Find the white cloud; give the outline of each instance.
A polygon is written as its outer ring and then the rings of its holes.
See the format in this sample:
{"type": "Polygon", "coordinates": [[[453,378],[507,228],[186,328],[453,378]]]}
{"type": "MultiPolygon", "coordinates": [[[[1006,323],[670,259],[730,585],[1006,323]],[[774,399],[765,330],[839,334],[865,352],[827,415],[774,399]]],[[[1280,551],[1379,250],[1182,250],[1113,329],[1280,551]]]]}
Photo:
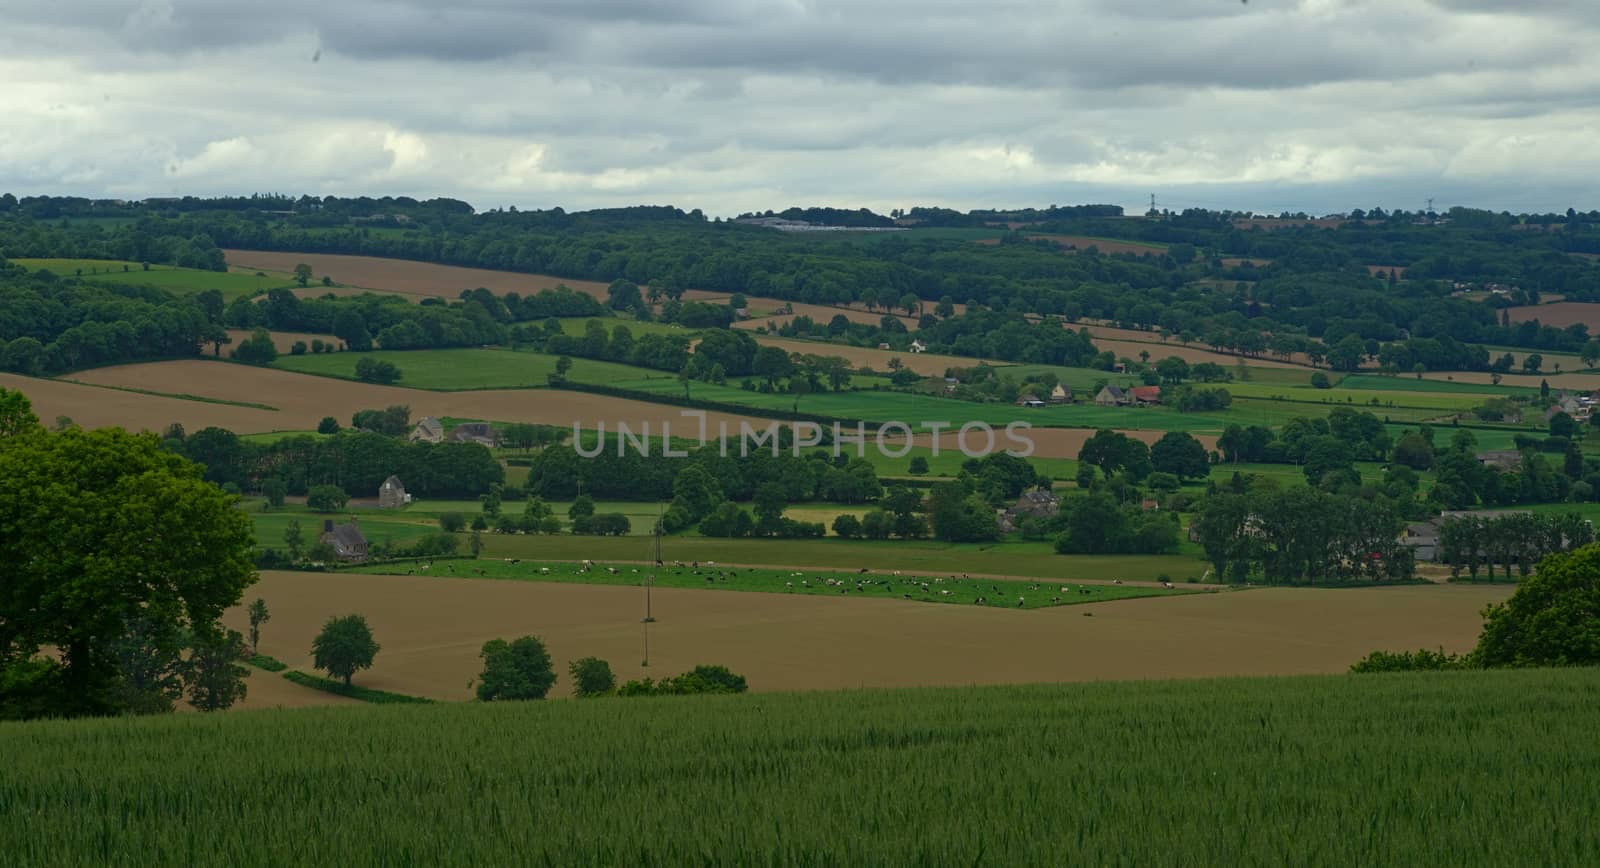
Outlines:
{"type": "Polygon", "coordinates": [[[0,189],[128,196],[246,192],[451,195],[489,206],[586,208],[649,201],[720,213],[804,203],[888,208],[929,202],[960,207],[1099,200],[1135,205],[1151,192],[1174,204],[1331,210],[1377,204],[1409,206],[1421,190],[1442,202],[1539,209],[1600,206],[1590,145],[1600,114],[1592,95],[1600,86],[1600,4],[1544,0],[1510,7],[1485,0],[1000,0],[899,0],[865,5],[854,0],[542,0],[473,0],[444,7],[421,0],[287,1],[267,5],[217,0],[19,0],[0,38],[0,189]]]}

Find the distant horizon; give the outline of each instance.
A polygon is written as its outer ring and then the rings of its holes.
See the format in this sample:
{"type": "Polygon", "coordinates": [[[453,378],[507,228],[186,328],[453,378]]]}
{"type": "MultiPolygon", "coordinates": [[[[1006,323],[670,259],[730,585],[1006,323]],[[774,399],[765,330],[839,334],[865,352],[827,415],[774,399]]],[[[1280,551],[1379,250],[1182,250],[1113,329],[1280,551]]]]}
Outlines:
{"type": "MultiPolygon", "coordinates": [[[[420,193],[397,191],[340,192],[216,191],[142,195],[118,193],[66,191],[24,193],[0,188],[0,195],[12,194],[19,200],[31,198],[80,198],[92,201],[117,201],[147,203],[153,200],[193,198],[198,200],[268,196],[356,199],[409,198],[421,202],[440,198],[465,202],[478,214],[515,208],[520,211],[551,211],[559,208],[568,214],[636,207],[676,208],[688,214],[699,209],[706,219],[732,220],[744,214],[785,211],[789,209],[825,208],[847,211],[865,210],[886,217],[895,209],[938,208],[961,212],[1043,210],[1052,207],[1114,206],[1122,208],[1124,217],[1143,217],[1150,208],[1149,197],[1132,204],[1107,197],[1025,202],[1000,205],[911,200],[898,204],[867,204],[820,201],[791,202],[780,206],[763,205],[726,212],[714,212],[677,202],[640,200],[636,201],[591,203],[582,206],[560,202],[491,201],[445,192],[420,193]]],[[[1164,202],[1157,193],[1156,209],[1176,213],[1192,208],[1215,212],[1252,213],[1261,217],[1302,213],[1310,219],[1344,216],[1356,210],[1370,211],[1377,207],[1386,212],[1426,213],[1427,198],[1416,202],[1355,204],[1342,207],[1328,207],[1325,199],[1317,206],[1248,207],[1183,199],[1180,204],[1164,202]]],[[[1434,198],[1434,213],[1443,214],[1455,207],[1521,216],[1551,214],[1564,215],[1569,208],[1580,214],[1600,211],[1600,205],[1539,208],[1500,207],[1488,202],[1466,203],[1434,198]]]]}

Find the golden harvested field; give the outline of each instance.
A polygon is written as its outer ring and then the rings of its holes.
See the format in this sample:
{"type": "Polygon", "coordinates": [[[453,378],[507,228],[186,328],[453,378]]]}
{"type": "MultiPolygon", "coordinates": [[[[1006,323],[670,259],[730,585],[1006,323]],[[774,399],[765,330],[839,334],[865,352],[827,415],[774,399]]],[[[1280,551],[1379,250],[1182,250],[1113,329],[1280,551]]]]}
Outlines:
{"type": "MultiPolygon", "coordinates": [[[[843,357],[856,367],[867,366],[878,372],[889,372],[889,359],[899,358],[905,367],[921,375],[942,377],[948,367],[972,367],[985,361],[976,358],[869,348],[761,336],[756,339],[761,344],[779,347],[788,352],[843,357]]],[[[988,359],[989,364],[1007,364],[988,359]]]]}
{"type": "MultiPolygon", "coordinates": [[[[1122,241],[1081,236],[1030,233],[1026,236],[1029,241],[1047,240],[1073,252],[1081,252],[1092,246],[1103,254],[1131,254],[1136,256],[1149,255],[1160,256],[1166,252],[1166,245],[1122,241]]],[[[999,239],[981,239],[976,242],[987,246],[999,245],[999,239]]]]}
{"type": "MultiPolygon", "coordinates": [[[[438,392],[379,385],[215,361],[183,360],[102,368],[75,374],[73,383],[0,374],[0,386],[22,390],[34,404],[35,414],[47,422],[65,414],[87,428],[114,426],[157,431],[176,421],[192,431],[215,424],[240,434],[314,429],[322,417],[332,415],[344,425],[356,409],[409,405],[413,420],[426,415],[507,422],[530,422],[570,428],[575,422],[592,429],[602,420],[611,432],[619,421],[628,423],[636,433],[646,421],[657,434],[669,422],[675,437],[697,436],[698,423],[673,406],[585,393],[542,389],[438,392]],[[256,403],[276,409],[234,406],[129,392],[100,386],[141,389],[160,393],[256,403]]],[[[1075,458],[1083,442],[1095,432],[1088,429],[1036,428],[1031,432],[1039,458],[1075,458]]],[[[773,420],[707,411],[708,431],[714,436],[720,422],[736,435],[741,421],[762,430],[773,420]]],[[[1126,431],[1150,443],[1161,437],[1161,431],[1126,431]]],[[[942,436],[942,447],[956,449],[956,434],[942,436]]],[[[928,445],[928,435],[920,435],[915,442],[928,445]]],[[[1199,438],[1211,449],[1214,438],[1199,438]]]]}
{"type": "Polygon", "coordinates": [[[1101,351],[1112,351],[1119,358],[1138,359],[1141,351],[1149,351],[1152,361],[1175,355],[1190,363],[1213,362],[1230,369],[1242,362],[1251,368],[1297,368],[1302,366],[1266,358],[1245,358],[1241,356],[1214,352],[1196,345],[1184,346],[1180,343],[1152,343],[1104,339],[1096,336],[1094,344],[1101,351]]]}
{"type": "MultiPolygon", "coordinates": [[[[297,429],[294,421],[283,413],[262,409],[210,403],[104,388],[59,380],[29,378],[0,372],[0,387],[22,391],[32,403],[34,413],[48,425],[63,414],[85,428],[118,426],[133,430],[160,431],[170,423],[179,422],[191,431],[210,426],[224,427],[242,433],[297,429]]],[[[141,382],[136,376],[124,379],[124,384],[136,388],[198,394],[181,383],[163,382],[169,389],[141,382]]],[[[236,400],[258,402],[259,398],[251,397],[248,389],[222,389],[236,400]]],[[[72,375],[84,378],[95,371],[72,375]]]]}
{"type": "MultiPolygon", "coordinates": [[[[292,351],[293,343],[303,342],[309,347],[313,339],[339,346],[343,343],[334,335],[294,332],[270,331],[275,347],[280,354],[288,354],[292,351]]],[[[244,329],[228,329],[227,333],[232,341],[232,345],[224,345],[224,356],[228,353],[230,346],[234,346],[251,337],[253,331],[244,329]]]]}
{"type": "MultiPolygon", "coordinates": [[[[674,674],[701,663],[721,663],[748,677],[754,691],[1015,683],[1341,672],[1372,649],[1471,648],[1481,625],[1479,609],[1510,594],[1505,587],[1440,585],[1338,590],[1269,589],[1123,601],[1027,611],[910,602],[677,589],[654,591],[649,670],[643,667],[643,593],[636,588],[394,576],[269,572],[245,596],[265,598],[273,616],[262,632],[261,650],[298,669],[309,670],[311,639],[331,615],[365,614],[381,647],[375,666],[355,678],[363,686],[448,700],[467,700],[484,640],[535,634],[549,645],[560,679],[552,695],[569,696],[567,661],[592,654],[608,660],[620,679],[674,674]]],[[[243,626],[243,611],[235,608],[225,619],[235,628],[243,626]]]]}
{"type": "MultiPolygon", "coordinates": [[[[757,316],[735,323],[735,327],[743,329],[754,329],[763,325],[770,331],[775,331],[798,315],[810,316],[817,323],[825,325],[838,315],[844,315],[850,322],[878,326],[884,316],[891,313],[880,309],[869,311],[862,306],[839,307],[766,299],[749,298],[751,311],[774,310],[786,304],[792,306],[793,314],[780,314],[768,316],[757,316]]],[[[905,324],[908,330],[915,331],[919,326],[918,319],[899,313],[894,313],[895,318],[905,324]]],[[[728,297],[724,295],[707,294],[724,300],[728,297]]]]}
{"type": "MultiPolygon", "coordinates": [[[[316,281],[328,275],[336,282],[348,286],[413,296],[456,299],[462,290],[484,287],[498,294],[513,292],[525,295],[564,284],[572,289],[606,299],[606,284],[590,281],[557,278],[548,276],[444,265],[406,260],[314,253],[225,250],[224,255],[231,266],[290,272],[298,262],[311,265],[316,281]]],[[[313,285],[305,291],[310,294],[323,294],[327,289],[313,285]]]]}

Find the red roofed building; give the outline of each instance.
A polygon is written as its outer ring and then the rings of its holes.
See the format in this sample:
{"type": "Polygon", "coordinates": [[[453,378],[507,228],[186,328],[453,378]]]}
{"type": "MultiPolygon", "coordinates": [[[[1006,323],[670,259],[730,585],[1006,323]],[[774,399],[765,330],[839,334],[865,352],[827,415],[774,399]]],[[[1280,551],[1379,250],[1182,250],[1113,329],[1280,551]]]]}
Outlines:
{"type": "Polygon", "coordinates": [[[1161,395],[1161,387],[1157,386],[1141,386],[1128,389],[1129,393],[1136,403],[1147,404],[1159,404],[1161,395]]]}

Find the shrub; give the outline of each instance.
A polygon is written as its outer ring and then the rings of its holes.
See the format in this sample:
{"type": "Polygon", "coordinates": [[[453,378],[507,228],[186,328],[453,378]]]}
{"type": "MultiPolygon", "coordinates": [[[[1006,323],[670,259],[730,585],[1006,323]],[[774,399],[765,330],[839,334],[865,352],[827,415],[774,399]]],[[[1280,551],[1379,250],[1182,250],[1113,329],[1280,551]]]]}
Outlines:
{"type": "Polygon", "coordinates": [[[607,661],[591,656],[572,661],[569,665],[569,671],[573,680],[574,694],[581,699],[605,695],[614,691],[616,687],[616,679],[607,661]]]}
{"type": "Polygon", "coordinates": [[[392,362],[373,359],[369,357],[364,357],[358,361],[355,367],[355,373],[357,378],[365,382],[381,384],[391,384],[402,379],[403,375],[400,369],[392,362]]]}
{"type": "Polygon", "coordinates": [[[266,655],[257,653],[247,658],[246,662],[255,667],[271,672],[281,672],[287,669],[287,665],[273,657],[266,655]]]}
{"type": "Polygon", "coordinates": [[[1310,382],[1313,387],[1319,389],[1330,389],[1332,386],[1331,381],[1325,373],[1319,371],[1311,374],[1310,382]]]}
{"type": "Polygon", "coordinates": [[[441,514],[438,518],[438,523],[441,529],[447,533],[456,533],[461,531],[465,527],[466,523],[465,517],[460,512],[448,512],[441,514]]]}
{"type": "Polygon", "coordinates": [[[745,693],[748,689],[746,679],[719,665],[700,665],[686,673],[657,682],[647,679],[626,682],[617,689],[617,696],[723,694],[745,693]]]}
{"type": "Polygon", "coordinates": [[[491,640],[483,645],[480,655],[485,664],[476,686],[476,694],[479,701],[535,700],[544,699],[557,680],[547,648],[541,640],[533,636],[524,636],[509,642],[502,639],[491,640]]]}
{"type": "Polygon", "coordinates": [[[832,529],[837,536],[846,539],[852,539],[862,535],[862,527],[860,519],[850,514],[841,514],[835,518],[832,524],[832,529]]]}
{"type": "Polygon", "coordinates": [[[1424,649],[1413,652],[1393,652],[1375,651],[1362,660],[1351,666],[1351,672],[1358,673],[1394,672],[1401,671],[1437,671],[1469,668],[1466,660],[1459,655],[1445,654],[1442,650],[1434,651],[1424,649]]]}

